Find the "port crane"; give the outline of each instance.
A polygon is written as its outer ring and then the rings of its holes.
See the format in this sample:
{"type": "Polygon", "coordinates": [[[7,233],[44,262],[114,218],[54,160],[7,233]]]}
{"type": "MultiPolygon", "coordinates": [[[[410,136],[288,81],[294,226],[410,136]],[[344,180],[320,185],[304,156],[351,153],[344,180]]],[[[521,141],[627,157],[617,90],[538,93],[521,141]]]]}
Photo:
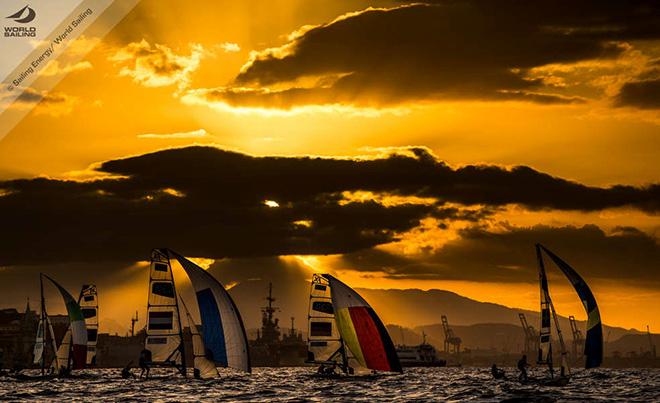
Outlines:
{"type": "Polygon", "coordinates": [[[530,356],[535,356],[538,351],[539,336],[534,327],[529,325],[524,314],[519,312],[519,318],[525,335],[524,348],[524,353],[530,356]]]}
{"type": "Polygon", "coordinates": [[[572,341],[572,355],[574,360],[577,361],[579,357],[578,355],[580,350],[584,344],[584,339],[581,331],[578,329],[575,317],[571,315],[569,317],[569,321],[571,328],[573,340],[572,341]]]}
{"type": "Polygon", "coordinates": [[[650,331],[649,325],[647,325],[647,332],[650,350],[650,353],[652,358],[656,358],[657,357],[656,352],[656,346],[654,345],[650,331]]]}
{"type": "Polygon", "coordinates": [[[460,354],[461,338],[456,336],[453,331],[450,327],[446,315],[442,315],[441,317],[444,334],[445,338],[444,343],[444,351],[447,353],[460,354]]]}

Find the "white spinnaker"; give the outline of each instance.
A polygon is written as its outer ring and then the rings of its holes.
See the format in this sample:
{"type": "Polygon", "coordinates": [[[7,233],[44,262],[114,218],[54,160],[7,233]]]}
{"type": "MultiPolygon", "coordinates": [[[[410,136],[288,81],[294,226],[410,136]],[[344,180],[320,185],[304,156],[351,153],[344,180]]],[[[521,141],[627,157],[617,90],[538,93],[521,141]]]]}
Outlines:
{"type": "Polygon", "coordinates": [[[230,296],[221,283],[203,269],[184,257],[170,250],[169,252],[181,265],[190,279],[196,294],[203,330],[203,338],[207,352],[217,365],[229,367],[247,372],[252,372],[249,360],[247,339],[242,320],[239,312],[230,296]]]}
{"type": "Polygon", "coordinates": [[[169,260],[160,250],[153,250],[150,271],[147,324],[145,346],[152,354],[152,362],[161,363],[182,364],[182,342],[179,313],[172,272],[169,260]]]}
{"type": "Polygon", "coordinates": [[[97,342],[99,321],[98,318],[98,295],[96,285],[83,285],[79,302],[85,321],[88,336],[86,364],[91,365],[96,362],[96,348],[97,342]]]}
{"type": "Polygon", "coordinates": [[[202,379],[209,379],[218,377],[219,373],[214,362],[206,358],[205,346],[201,335],[183,299],[180,296],[180,300],[184,308],[189,328],[191,333],[193,349],[193,362],[194,368],[198,370],[202,379]]]}
{"type": "Polygon", "coordinates": [[[331,360],[339,362],[344,358],[341,353],[336,354],[342,347],[341,337],[336,324],[334,311],[331,296],[331,289],[328,280],[318,275],[314,275],[311,284],[308,318],[308,361],[317,362],[323,362],[331,360]]]}

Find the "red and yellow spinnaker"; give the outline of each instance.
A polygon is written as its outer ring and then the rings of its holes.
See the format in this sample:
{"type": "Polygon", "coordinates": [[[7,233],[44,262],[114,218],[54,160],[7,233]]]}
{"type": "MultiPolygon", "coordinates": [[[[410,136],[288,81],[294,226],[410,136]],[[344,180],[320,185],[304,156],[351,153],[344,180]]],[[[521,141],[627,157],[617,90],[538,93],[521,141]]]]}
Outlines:
{"type": "Polygon", "coordinates": [[[332,302],[335,313],[335,319],[343,341],[358,362],[365,367],[373,370],[397,372],[402,372],[401,366],[392,341],[383,324],[373,309],[359,294],[342,282],[330,275],[324,273],[323,277],[327,279],[330,285],[332,302]]]}

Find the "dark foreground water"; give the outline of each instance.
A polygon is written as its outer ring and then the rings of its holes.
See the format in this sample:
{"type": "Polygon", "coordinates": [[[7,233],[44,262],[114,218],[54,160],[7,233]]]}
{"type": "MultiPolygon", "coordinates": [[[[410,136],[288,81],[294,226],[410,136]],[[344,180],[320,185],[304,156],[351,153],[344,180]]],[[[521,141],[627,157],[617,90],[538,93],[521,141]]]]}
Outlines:
{"type": "MultiPolygon", "coordinates": [[[[17,381],[8,377],[0,377],[0,400],[21,401],[27,400],[50,401],[133,401],[137,400],[160,401],[327,401],[401,402],[408,401],[461,401],[510,402],[594,401],[649,402],[660,401],[660,370],[634,369],[600,369],[575,374],[569,385],[562,388],[521,385],[516,381],[494,381],[488,370],[479,368],[426,368],[408,369],[403,375],[385,375],[339,379],[319,379],[312,376],[314,368],[256,368],[251,375],[225,372],[220,380],[204,381],[183,378],[167,370],[155,373],[162,378],[143,381],[120,379],[118,369],[85,370],[86,379],[58,379],[50,381],[17,381]]],[[[514,374],[513,369],[507,369],[508,374],[514,374]]]]}

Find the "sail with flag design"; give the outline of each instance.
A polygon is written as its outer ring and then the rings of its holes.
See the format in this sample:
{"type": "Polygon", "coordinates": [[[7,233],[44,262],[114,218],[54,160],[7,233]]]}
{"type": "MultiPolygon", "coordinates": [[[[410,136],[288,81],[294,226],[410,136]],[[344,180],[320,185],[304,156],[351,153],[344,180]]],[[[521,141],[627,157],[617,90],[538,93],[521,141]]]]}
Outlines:
{"type": "Polygon", "coordinates": [[[153,365],[173,366],[178,368],[184,375],[186,366],[185,359],[183,336],[173,276],[169,259],[166,253],[158,249],[154,249],[151,256],[148,303],[147,308],[147,322],[145,344],[145,349],[151,351],[153,365]]]}
{"type": "Polygon", "coordinates": [[[207,358],[213,361],[219,366],[232,368],[251,373],[247,337],[241,316],[234,302],[221,283],[212,276],[205,270],[176,252],[168,249],[167,253],[180,264],[188,276],[195,291],[202,324],[202,336],[207,358]]]}
{"type": "Polygon", "coordinates": [[[41,275],[49,280],[59,291],[64,301],[67,311],[70,323],[72,349],[72,369],[81,369],[85,368],[87,352],[87,331],[82,311],[79,305],[69,292],[47,275],[43,274],[41,275]]]}
{"type": "MultiPolygon", "coordinates": [[[[325,279],[330,289],[332,308],[336,325],[341,338],[341,342],[347,351],[343,352],[345,357],[349,351],[352,358],[361,366],[372,370],[392,372],[403,372],[392,341],[383,324],[373,309],[359,294],[342,282],[329,274],[324,274],[320,276],[325,279]]],[[[310,320],[310,329],[320,326],[320,322],[310,320]]]]}
{"type": "Polygon", "coordinates": [[[594,296],[584,279],[567,263],[545,247],[539,244],[537,247],[541,250],[546,253],[572,284],[582,303],[587,314],[587,328],[585,342],[585,368],[595,368],[601,365],[603,357],[603,337],[602,324],[600,316],[599,309],[594,296]]]}
{"type": "MultiPolygon", "coordinates": [[[[87,337],[88,341],[87,346],[86,365],[91,365],[95,363],[96,353],[96,347],[98,324],[98,307],[96,286],[92,285],[83,285],[81,291],[78,301],[84,318],[87,331],[87,337]]],[[[55,371],[59,371],[63,369],[70,369],[70,356],[72,349],[72,339],[71,326],[69,326],[57,350],[57,353],[52,362],[51,366],[55,371]]]]}

